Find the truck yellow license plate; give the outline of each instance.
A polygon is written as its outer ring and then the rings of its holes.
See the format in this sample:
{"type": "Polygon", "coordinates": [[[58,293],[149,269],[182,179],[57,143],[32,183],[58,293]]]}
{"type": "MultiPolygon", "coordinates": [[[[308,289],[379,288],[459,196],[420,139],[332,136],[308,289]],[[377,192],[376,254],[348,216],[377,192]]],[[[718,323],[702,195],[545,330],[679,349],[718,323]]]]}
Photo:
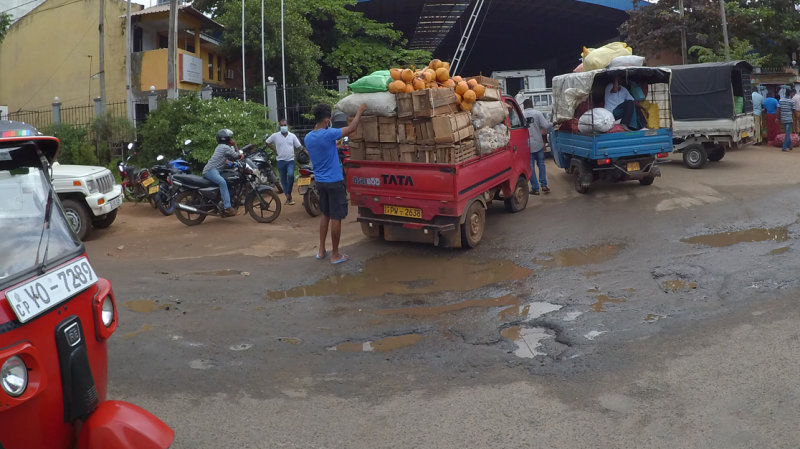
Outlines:
{"type": "Polygon", "coordinates": [[[311,178],[309,177],[300,177],[297,182],[298,186],[305,186],[310,185],[311,181],[311,178]]]}
{"type": "Polygon", "coordinates": [[[388,205],[384,205],[384,214],[404,217],[422,219],[422,210],[417,208],[412,208],[388,205]]]}
{"type": "Polygon", "coordinates": [[[142,181],[142,185],[146,187],[154,183],[154,182],[153,178],[147,178],[142,181]]]}
{"type": "Polygon", "coordinates": [[[631,163],[627,163],[627,170],[628,172],[641,170],[640,169],[640,166],[639,162],[629,162],[631,163]]]}

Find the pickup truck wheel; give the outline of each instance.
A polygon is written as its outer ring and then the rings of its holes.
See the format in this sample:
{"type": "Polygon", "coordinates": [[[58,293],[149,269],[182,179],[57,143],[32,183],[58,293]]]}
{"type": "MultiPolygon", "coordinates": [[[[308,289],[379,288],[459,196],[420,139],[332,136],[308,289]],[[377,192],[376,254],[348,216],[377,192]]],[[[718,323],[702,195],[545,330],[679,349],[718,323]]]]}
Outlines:
{"type": "Polygon", "coordinates": [[[70,226],[80,240],[84,239],[88,233],[91,226],[91,222],[90,215],[85,206],[75,199],[64,199],[62,203],[67,220],[70,226]]]}
{"type": "Polygon", "coordinates": [[[478,201],[474,201],[469,207],[466,215],[466,219],[464,223],[461,227],[461,232],[462,248],[473,248],[477,246],[481,240],[485,229],[485,210],[482,204],[478,201]]]}
{"type": "Polygon", "coordinates": [[[586,173],[586,169],[581,165],[579,165],[574,168],[575,180],[575,188],[577,192],[581,194],[585,194],[589,192],[589,187],[588,183],[584,183],[584,179],[589,176],[586,173]]]}
{"type": "Polygon", "coordinates": [[[720,161],[725,155],[726,153],[725,149],[722,147],[717,147],[708,154],[708,160],[714,162],[720,161]]]}
{"type": "Polygon", "coordinates": [[[117,216],[118,209],[115,209],[110,212],[99,218],[95,218],[92,222],[93,227],[100,229],[104,229],[109,227],[115,220],[117,216]]]}
{"type": "Polygon", "coordinates": [[[683,151],[683,161],[687,168],[694,169],[699,169],[704,167],[708,159],[706,150],[702,145],[697,144],[686,147],[683,151]]]}
{"type": "Polygon", "coordinates": [[[505,199],[504,202],[506,210],[512,213],[520,212],[526,208],[529,196],[529,185],[525,178],[521,176],[518,180],[511,198],[505,199]]]}
{"type": "Polygon", "coordinates": [[[655,179],[654,177],[650,176],[648,177],[647,177],[639,179],[639,183],[642,185],[647,186],[652,185],[655,179]]]}

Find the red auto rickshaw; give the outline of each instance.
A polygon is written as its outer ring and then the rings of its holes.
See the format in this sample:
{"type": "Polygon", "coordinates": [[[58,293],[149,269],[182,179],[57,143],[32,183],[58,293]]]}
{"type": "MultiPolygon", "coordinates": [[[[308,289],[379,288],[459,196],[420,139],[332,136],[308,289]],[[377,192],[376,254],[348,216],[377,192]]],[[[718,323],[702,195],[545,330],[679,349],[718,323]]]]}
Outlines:
{"type": "Polygon", "coordinates": [[[107,340],[117,328],[117,314],[110,282],[97,276],[86,254],[84,246],[76,237],[68,224],[57,196],[50,183],[49,168],[59,149],[57,138],[40,136],[33,127],[16,122],[0,121],[0,249],[0,449],[87,449],[168,448],[174,439],[174,431],[152,414],[132,404],[107,399],[107,340]]]}

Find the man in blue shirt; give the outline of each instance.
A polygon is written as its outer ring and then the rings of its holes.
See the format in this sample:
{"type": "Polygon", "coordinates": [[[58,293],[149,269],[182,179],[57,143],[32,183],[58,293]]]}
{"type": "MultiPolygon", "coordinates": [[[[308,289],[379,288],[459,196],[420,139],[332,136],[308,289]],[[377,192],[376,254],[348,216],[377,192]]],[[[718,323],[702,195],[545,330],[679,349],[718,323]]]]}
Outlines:
{"type": "Polygon", "coordinates": [[[775,140],[780,128],[780,123],[777,116],[778,104],[778,99],[772,96],[768,96],[763,103],[767,118],[767,140],[770,144],[775,140]]]}
{"type": "Polygon", "coordinates": [[[319,104],[312,110],[316,123],[315,128],[305,136],[304,141],[313,166],[322,215],[320,223],[320,243],[316,259],[324,259],[328,253],[325,248],[328,230],[330,225],[332,245],[331,263],[336,264],[349,260],[347,256],[339,253],[339,244],[341,233],[341,221],[346,217],[348,210],[347,194],[337,146],[337,141],[355,131],[366,106],[362,104],[351,123],[342,129],[330,128],[332,112],[329,104],[319,104]]]}

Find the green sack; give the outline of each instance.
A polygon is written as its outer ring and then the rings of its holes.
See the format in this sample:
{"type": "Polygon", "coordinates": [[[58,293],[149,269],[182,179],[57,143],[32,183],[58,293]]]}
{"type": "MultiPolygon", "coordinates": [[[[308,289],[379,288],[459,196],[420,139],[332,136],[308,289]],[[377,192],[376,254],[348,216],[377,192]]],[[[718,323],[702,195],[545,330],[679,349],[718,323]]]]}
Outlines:
{"type": "Polygon", "coordinates": [[[350,89],[354,92],[359,93],[365,93],[384,92],[388,90],[388,86],[391,82],[392,78],[388,70],[380,70],[372,73],[359,79],[354,82],[349,84],[350,89]]]}
{"type": "Polygon", "coordinates": [[[743,97],[739,96],[734,96],[734,100],[735,112],[737,114],[742,114],[744,111],[744,101],[743,97]]]}

